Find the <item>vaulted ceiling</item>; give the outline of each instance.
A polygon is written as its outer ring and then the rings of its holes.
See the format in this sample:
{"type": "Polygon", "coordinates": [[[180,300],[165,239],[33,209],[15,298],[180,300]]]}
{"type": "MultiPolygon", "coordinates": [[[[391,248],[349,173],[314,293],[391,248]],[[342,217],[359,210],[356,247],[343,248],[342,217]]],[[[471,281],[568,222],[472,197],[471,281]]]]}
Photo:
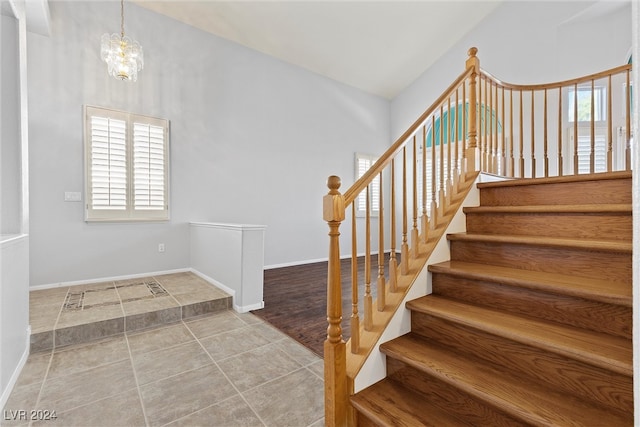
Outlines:
{"type": "Polygon", "coordinates": [[[235,1],[189,0],[134,0],[138,5],[248,47],[336,80],[386,98],[392,98],[413,81],[497,6],[503,0],[377,1],[235,1]]]}

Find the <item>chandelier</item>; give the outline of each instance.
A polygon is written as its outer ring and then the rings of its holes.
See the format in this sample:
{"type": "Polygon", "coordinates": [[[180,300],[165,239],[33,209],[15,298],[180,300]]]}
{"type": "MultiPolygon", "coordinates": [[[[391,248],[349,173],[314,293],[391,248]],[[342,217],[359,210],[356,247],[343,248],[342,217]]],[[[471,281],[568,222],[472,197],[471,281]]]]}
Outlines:
{"type": "Polygon", "coordinates": [[[101,43],[101,58],[108,64],[108,73],[115,78],[126,81],[136,81],[138,72],[143,69],[144,63],[143,52],[142,48],[138,42],[126,36],[124,32],[124,0],[121,0],[121,30],[120,34],[115,33],[110,35],[106,33],[102,36],[101,43]]]}

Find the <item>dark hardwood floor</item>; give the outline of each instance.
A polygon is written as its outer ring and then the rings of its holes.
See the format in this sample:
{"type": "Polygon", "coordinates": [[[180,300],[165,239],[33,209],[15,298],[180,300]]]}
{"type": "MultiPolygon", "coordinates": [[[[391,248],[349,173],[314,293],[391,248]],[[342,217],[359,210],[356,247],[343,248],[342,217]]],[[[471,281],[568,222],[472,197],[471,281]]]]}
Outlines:
{"type": "MultiPolygon", "coordinates": [[[[309,264],[265,270],[264,275],[264,309],[251,311],[256,315],[293,338],[321,357],[323,356],[323,344],[326,338],[327,322],[326,306],[327,292],[326,288],[327,278],[327,261],[309,264]]],[[[351,259],[344,259],[342,263],[343,336],[345,341],[350,337],[350,317],[352,312],[351,291],[351,259]]],[[[359,304],[360,319],[362,319],[362,303],[364,292],[364,257],[359,257],[358,262],[359,304]]],[[[372,256],[371,277],[371,292],[375,299],[377,271],[377,256],[372,256]]],[[[386,266],[384,275],[389,275],[386,266]]]]}

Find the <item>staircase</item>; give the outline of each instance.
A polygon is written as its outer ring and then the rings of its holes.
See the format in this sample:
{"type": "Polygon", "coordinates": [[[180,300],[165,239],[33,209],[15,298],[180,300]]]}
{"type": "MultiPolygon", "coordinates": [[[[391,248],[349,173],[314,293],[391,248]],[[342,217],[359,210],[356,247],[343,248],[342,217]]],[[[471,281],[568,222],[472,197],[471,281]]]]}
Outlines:
{"type": "Polygon", "coordinates": [[[633,425],[631,272],[632,254],[631,171],[606,174],[505,181],[479,184],[481,207],[465,208],[467,233],[448,235],[452,260],[431,266],[433,293],[406,304],[412,313],[412,331],[379,347],[387,357],[387,378],[350,397],[359,425],[428,426],[510,426],[525,425],[618,426],[633,425]]]}

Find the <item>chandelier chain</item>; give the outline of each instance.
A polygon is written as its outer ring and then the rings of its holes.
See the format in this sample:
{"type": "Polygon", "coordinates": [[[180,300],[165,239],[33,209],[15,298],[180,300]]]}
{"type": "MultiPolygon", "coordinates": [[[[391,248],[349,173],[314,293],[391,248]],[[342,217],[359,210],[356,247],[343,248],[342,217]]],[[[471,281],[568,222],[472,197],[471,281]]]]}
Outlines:
{"type": "Polygon", "coordinates": [[[121,0],[121,37],[124,38],[124,0],[121,0]]]}

